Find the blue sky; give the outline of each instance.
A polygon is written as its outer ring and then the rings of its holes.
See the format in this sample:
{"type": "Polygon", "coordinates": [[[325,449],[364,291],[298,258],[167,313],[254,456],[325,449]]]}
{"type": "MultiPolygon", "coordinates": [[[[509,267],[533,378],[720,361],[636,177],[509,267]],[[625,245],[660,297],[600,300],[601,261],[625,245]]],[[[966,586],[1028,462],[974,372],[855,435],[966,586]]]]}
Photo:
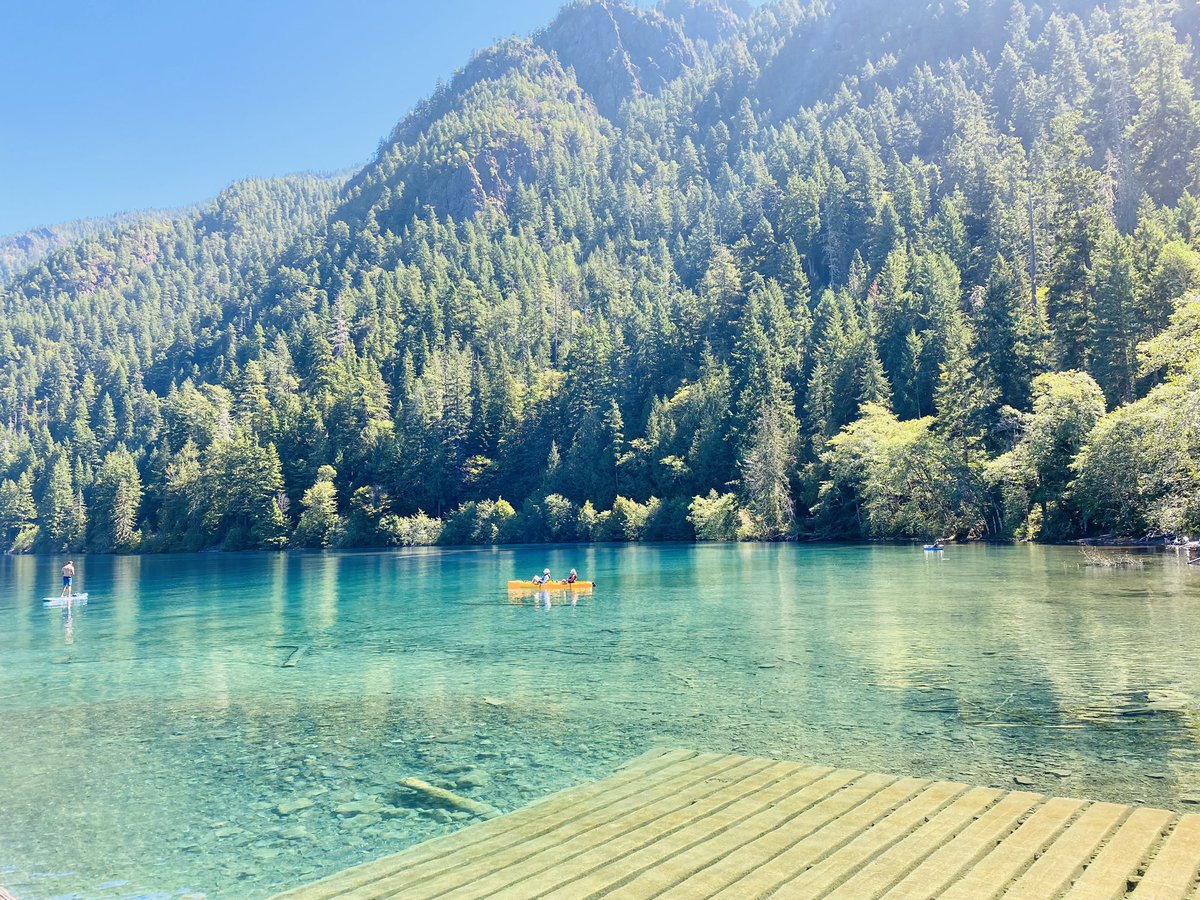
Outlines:
{"type": "Polygon", "coordinates": [[[509,34],[528,34],[553,19],[563,0],[440,0],[433,2],[370,0],[16,0],[0,3],[0,85],[0,235],[56,222],[138,209],[181,205],[208,198],[237,178],[340,169],[366,162],[381,139],[412,105],[467,61],[471,52],[509,34]]]}

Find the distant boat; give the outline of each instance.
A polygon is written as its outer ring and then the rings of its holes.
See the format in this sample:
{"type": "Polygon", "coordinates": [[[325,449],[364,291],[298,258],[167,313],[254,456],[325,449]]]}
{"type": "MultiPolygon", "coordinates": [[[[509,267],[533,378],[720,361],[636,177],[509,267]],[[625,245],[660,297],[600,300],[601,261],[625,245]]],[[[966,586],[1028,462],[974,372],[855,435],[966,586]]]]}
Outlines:
{"type": "Polygon", "coordinates": [[[927,552],[939,552],[944,550],[944,546],[940,544],[928,544],[923,546],[923,550],[927,552]]]}

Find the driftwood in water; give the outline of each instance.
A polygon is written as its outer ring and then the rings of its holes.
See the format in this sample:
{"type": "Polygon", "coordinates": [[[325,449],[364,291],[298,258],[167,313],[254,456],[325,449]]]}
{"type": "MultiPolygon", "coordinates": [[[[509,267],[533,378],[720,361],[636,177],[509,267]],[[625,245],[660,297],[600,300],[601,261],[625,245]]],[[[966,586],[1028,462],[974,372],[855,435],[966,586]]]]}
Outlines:
{"type": "Polygon", "coordinates": [[[399,780],[398,785],[421,794],[444,805],[459,809],[481,818],[488,819],[502,815],[499,810],[487,804],[464,797],[449,790],[432,785],[419,778],[413,777],[406,777],[399,780]]]}
{"type": "MultiPolygon", "coordinates": [[[[307,649],[307,645],[295,646],[282,665],[284,668],[297,666],[301,658],[307,649]]],[[[287,647],[282,648],[287,650],[287,647]]]]}
{"type": "Polygon", "coordinates": [[[1127,553],[1115,553],[1111,551],[1104,551],[1088,545],[1081,545],[1080,550],[1086,561],[1086,565],[1110,568],[1142,568],[1145,564],[1144,560],[1127,553]]]}

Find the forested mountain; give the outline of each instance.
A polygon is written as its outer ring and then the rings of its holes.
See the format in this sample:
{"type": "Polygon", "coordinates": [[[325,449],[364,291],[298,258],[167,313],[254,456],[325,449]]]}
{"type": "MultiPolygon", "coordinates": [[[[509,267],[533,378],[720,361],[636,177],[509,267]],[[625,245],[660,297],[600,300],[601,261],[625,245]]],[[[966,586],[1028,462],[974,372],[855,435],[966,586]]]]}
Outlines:
{"type": "Polygon", "coordinates": [[[188,214],[189,210],[154,210],[127,212],[108,217],[85,219],[38,227],[29,230],[0,237],[0,286],[7,284],[18,274],[41,261],[51,252],[74,243],[84,238],[114,231],[121,226],[150,221],[165,221],[188,214]]]}
{"type": "Polygon", "coordinates": [[[601,1],[570,4],[543,32],[484,50],[397,125],[370,163],[342,184],[307,177],[236,184],[211,205],[168,222],[139,222],[51,253],[0,292],[0,542],[13,549],[178,549],[560,540],[979,536],[1057,539],[1099,532],[1180,531],[1200,526],[1200,123],[1197,7],[1156,0],[1047,0],[1038,6],[987,0],[908,4],[885,0],[787,0],[756,8],[707,0],[667,0],[649,11],[601,1]]]}

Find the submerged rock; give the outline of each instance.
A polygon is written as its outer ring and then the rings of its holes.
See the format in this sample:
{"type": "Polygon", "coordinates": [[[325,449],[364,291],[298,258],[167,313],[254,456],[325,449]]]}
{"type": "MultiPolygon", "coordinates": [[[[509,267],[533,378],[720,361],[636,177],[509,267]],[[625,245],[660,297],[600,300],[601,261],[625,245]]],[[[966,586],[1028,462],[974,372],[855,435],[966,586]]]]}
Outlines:
{"type": "Polygon", "coordinates": [[[302,797],[291,800],[279,802],[275,807],[276,812],[282,816],[290,815],[315,805],[314,801],[307,797],[302,797]]]}
{"type": "Polygon", "coordinates": [[[334,812],[338,815],[344,817],[373,814],[381,809],[384,804],[373,798],[367,798],[344,803],[334,808],[334,812]]]}
{"type": "Polygon", "coordinates": [[[478,788],[488,786],[491,782],[491,777],[485,770],[477,768],[472,768],[456,776],[453,780],[455,786],[459,788],[478,788]]]}

